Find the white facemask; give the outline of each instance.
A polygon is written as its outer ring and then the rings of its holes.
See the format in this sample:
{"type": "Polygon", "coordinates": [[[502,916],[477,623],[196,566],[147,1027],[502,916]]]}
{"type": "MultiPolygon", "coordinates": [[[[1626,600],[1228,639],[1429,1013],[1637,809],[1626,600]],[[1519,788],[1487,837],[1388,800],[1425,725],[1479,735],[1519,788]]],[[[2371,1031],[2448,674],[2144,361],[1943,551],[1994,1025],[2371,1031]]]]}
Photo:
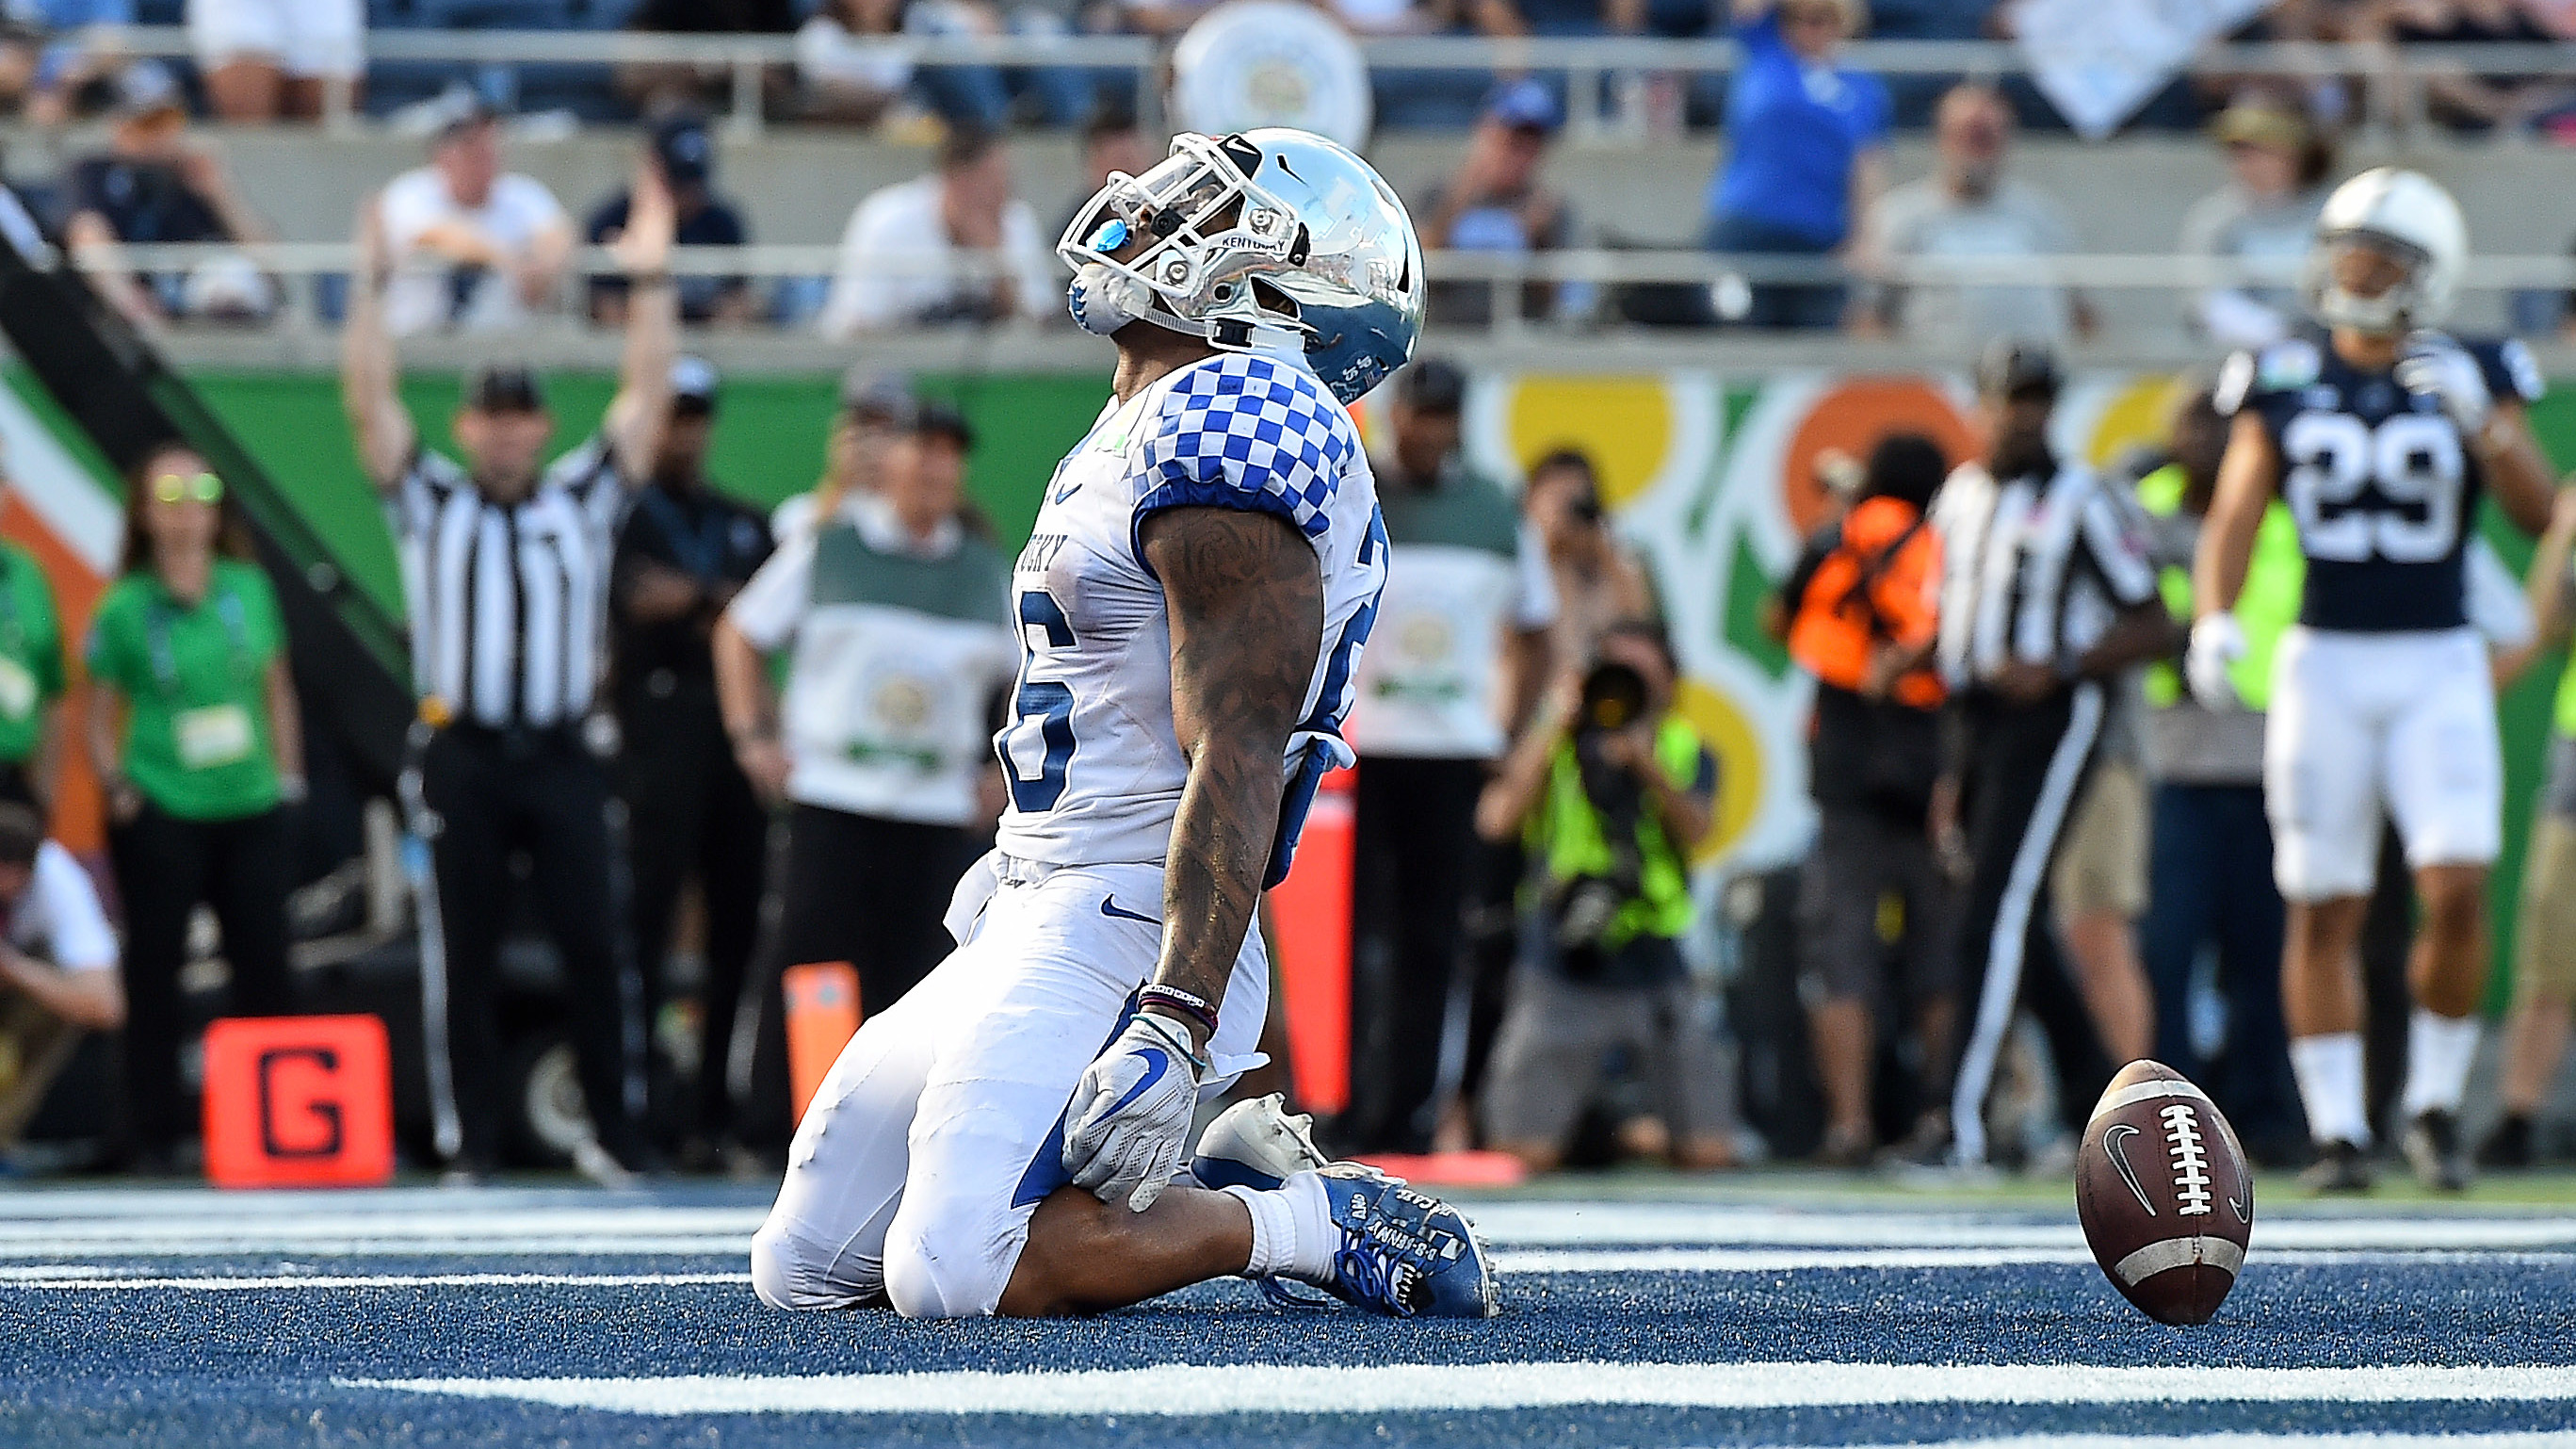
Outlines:
{"type": "Polygon", "coordinates": [[[1106,337],[1142,317],[1151,304],[1150,295],[1144,283],[1101,262],[1090,262],[1079,269],[1068,289],[1068,309],[1074,321],[1086,332],[1106,337]]]}

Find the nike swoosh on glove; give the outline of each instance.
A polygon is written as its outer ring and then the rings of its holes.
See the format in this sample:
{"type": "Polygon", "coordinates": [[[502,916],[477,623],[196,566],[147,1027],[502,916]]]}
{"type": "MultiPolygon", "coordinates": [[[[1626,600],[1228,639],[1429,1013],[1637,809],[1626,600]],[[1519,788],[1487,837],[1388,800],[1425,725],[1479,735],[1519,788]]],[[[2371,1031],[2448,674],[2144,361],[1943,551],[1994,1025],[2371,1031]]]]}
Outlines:
{"type": "Polygon", "coordinates": [[[1132,1212],[1146,1211],[1176,1174],[1186,1151],[1198,1095],[1200,1070],[1184,1028],[1156,1014],[1140,1013],[1083,1073],[1070,1102],[1063,1160],[1072,1182],[1112,1204],[1124,1201],[1132,1212]]]}
{"type": "Polygon", "coordinates": [[[2409,393],[2434,395],[2466,439],[2473,439],[2483,432],[2493,413],[2493,396],[2475,359],[2457,345],[2438,345],[2401,359],[2395,370],[2396,381],[2409,393]]]}
{"type": "Polygon", "coordinates": [[[2185,674],[2193,697],[2205,710],[2218,711],[2241,709],[2243,704],[2229,670],[2248,650],[2241,626],[2233,614],[2219,613],[2202,617],[2192,625],[2185,660],[2185,674]]]}

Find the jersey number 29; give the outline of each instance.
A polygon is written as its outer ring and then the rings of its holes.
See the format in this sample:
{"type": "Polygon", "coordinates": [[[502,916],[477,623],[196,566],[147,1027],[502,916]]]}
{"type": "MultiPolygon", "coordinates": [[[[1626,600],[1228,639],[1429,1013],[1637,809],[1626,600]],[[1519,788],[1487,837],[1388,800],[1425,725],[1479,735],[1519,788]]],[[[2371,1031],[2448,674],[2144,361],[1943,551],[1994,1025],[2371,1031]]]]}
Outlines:
{"type": "Polygon", "coordinates": [[[2393,415],[2375,427],[2348,413],[2308,412],[2296,416],[2282,432],[2283,451],[2290,466],[2282,491],[2298,528],[2306,555],[2315,560],[2346,563],[2378,559],[2401,564],[2429,563],[2447,557],[2459,543],[2462,528],[2463,456],[2456,427],[2445,417],[2410,412],[2393,415]],[[2385,503],[2377,508],[2361,505],[2361,494],[2373,485],[2385,503]]]}

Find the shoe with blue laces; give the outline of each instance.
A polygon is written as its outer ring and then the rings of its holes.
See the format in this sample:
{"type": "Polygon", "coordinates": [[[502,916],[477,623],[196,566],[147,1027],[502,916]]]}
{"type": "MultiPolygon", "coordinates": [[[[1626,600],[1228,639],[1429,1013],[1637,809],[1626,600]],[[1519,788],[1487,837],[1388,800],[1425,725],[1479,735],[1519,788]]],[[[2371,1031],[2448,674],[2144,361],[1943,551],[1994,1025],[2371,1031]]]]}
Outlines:
{"type": "Polygon", "coordinates": [[[1358,1164],[1340,1163],[1316,1171],[1329,1200],[1331,1219],[1343,1238],[1333,1257],[1333,1281],[1318,1285],[1344,1301],[1368,1311],[1396,1317],[1485,1318],[1498,1313],[1498,1287],[1488,1257],[1458,1210],[1395,1179],[1358,1164]]]}

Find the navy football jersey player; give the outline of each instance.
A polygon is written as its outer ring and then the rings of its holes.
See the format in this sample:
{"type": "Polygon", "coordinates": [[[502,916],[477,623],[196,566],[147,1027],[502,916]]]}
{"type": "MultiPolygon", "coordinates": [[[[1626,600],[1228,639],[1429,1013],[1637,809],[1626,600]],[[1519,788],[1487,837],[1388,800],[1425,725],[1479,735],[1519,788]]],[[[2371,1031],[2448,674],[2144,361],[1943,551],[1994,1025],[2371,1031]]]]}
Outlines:
{"type": "Polygon", "coordinates": [[[2214,397],[2222,415],[2259,418],[2279,457],[2277,487],[2295,522],[2308,563],[2300,623],[2315,629],[2366,632],[2454,629],[2468,624],[2464,559],[2483,487],[2482,463],[2437,391],[2407,387],[2405,361],[2418,358],[2474,367],[2491,400],[2529,403],[2543,392],[2536,364],[2522,342],[2460,342],[2434,332],[2408,337],[2395,371],[2368,371],[2347,360],[2322,332],[2231,357],[2214,397]]]}
{"type": "Polygon", "coordinates": [[[2264,791],[2276,882],[2288,908],[2282,973],[2291,1061],[2319,1156],[2305,1180],[2320,1191],[2362,1191],[2371,1184],[2356,946],[2376,870],[2383,818],[2396,824],[2423,908],[2410,979],[2415,998],[2401,1106],[2406,1154],[2427,1185],[2454,1190],[2466,1182],[2457,1116],[2479,1032],[2473,1012],[2486,980],[2486,876],[2501,847],[2502,763],[2487,642],[2470,623],[2467,550],[2483,496],[2525,532],[2539,533],[2553,510],[2553,483],[2524,413],[2541,386],[2521,346],[2465,343],[2439,332],[2469,250],[2465,222],[2450,195],[2418,173],[2379,167],[2340,185],[2322,210],[2301,290],[2324,334],[2287,340],[2230,361],[2216,400],[2235,419],[2195,569],[2196,617],[2185,667],[2195,696],[2209,709],[2239,708],[2227,668],[2246,649],[2233,612],[2261,517],[2276,490],[2293,516],[2307,564],[2301,620],[2277,644],[2265,738],[2264,791]]]}

